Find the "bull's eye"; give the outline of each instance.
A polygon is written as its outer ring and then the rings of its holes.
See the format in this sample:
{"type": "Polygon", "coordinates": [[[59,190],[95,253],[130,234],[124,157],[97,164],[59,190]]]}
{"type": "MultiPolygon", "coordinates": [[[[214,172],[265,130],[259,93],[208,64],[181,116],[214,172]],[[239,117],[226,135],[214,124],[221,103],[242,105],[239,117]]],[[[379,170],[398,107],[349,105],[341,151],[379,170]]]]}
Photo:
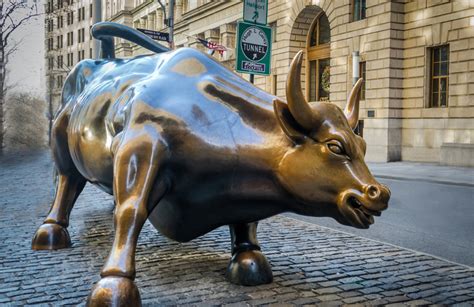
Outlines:
{"type": "Polygon", "coordinates": [[[329,149],[329,150],[338,155],[345,155],[345,152],[343,147],[341,143],[337,141],[334,140],[329,142],[328,141],[327,145],[329,149]]]}

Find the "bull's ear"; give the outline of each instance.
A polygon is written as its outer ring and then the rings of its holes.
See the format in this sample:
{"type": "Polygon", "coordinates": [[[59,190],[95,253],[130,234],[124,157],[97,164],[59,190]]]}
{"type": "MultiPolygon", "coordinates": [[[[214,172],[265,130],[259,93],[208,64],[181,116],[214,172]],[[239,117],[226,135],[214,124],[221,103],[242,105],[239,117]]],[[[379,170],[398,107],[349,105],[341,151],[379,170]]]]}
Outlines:
{"type": "Polygon", "coordinates": [[[273,104],[275,115],[280,126],[285,134],[296,144],[300,144],[304,142],[306,136],[305,136],[303,128],[298,124],[292,115],[287,104],[282,101],[278,99],[274,99],[273,104]]]}

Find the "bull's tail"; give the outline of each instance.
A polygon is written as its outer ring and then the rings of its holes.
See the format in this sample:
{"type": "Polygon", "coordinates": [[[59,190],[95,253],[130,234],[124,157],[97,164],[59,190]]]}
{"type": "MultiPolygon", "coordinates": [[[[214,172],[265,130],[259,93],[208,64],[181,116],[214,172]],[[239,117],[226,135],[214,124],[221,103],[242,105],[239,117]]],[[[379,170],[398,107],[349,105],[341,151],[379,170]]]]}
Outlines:
{"type": "Polygon", "coordinates": [[[101,22],[93,25],[91,33],[94,38],[100,40],[101,42],[100,58],[109,59],[115,58],[115,54],[114,37],[123,38],[151,51],[158,53],[169,51],[170,49],[158,43],[136,29],[120,24],[112,22],[101,22]]]}

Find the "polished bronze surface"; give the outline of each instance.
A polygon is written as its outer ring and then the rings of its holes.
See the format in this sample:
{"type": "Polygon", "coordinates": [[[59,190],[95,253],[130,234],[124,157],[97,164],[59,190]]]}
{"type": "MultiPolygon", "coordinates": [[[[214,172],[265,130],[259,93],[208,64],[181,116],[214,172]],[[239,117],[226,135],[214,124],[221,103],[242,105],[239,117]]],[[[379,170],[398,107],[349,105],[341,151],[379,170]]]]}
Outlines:
{"type": "MultiPolygon", "coordinates": [[[[140,231],[147,218],[163,234],[177,241],[189,241],[223,225],[230,225],[232,237],[232,258],[227,271],[227,278],[234,283],[250,285],[272,282],[271,267],[261,250],[256,237],[257,221],[284,212],[316,216],[330,216],[343,224],[366,229],[387,205],[390,195],[389,189],[375,180],[364,161],[366,142],[351,130],[357,125],[361,79],[357,82],[349,97],[345,113],[337,106],[328,102],[307,103],[301,91],[300,80],[302,52],[297,54],[291,65],[287,83],[287,103],[249,83],[204,53],[188,48],[129,59],[114,59],[110,39],[102,51],[109,59],[81,61],[68,76],[62,94],[62,106],[54,121],[52,150],[59,176],[56,196],[50,212],[35,236],[32,245],[34,249],[54,249],[70,246],[66,229],[73,204],[87,181],[115,196],[115,236],[111,251],[101,273],[102,279],[94,288],[88,300],[90,305],[139,305],[139,294],[133,282],[135,275],[135,250],[140,231]]],[[[107,22],[98,32],[113,29],[114,25],[107,22]]],[[[128,29],[128,36],[134,36],[134,30],[128,29]]]]}

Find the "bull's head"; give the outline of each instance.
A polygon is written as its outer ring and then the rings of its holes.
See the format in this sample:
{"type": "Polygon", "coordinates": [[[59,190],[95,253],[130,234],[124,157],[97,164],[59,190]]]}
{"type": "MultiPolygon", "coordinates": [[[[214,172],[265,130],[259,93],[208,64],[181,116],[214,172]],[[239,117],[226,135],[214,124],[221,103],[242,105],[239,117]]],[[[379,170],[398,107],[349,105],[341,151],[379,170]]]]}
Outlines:
{"type": "Polygon", "coordinates": [[[387,208],[390,192],[387,187],[377,182],[369,170],[364,160],[366,149],[366,144],[364,140],[353,132],[358,122],[360,91],[362,83],[361,78],[354,86],[350,94],[344,111],[334,104],[327,102],[320,102],[309,104],[305,99],[301,89],[300,78],[302,55],[301,50],[292,61],[286,87],[287,104],[277,99],[274,102],[274,109],[280,125],[282,129],[294,145],[286,153],[278,166],[278,177],[281,183],[289,192],[300,200],[294,209],[297,213],[309,215],[326,216],[331,216],[341,223],[359,228],[367,228],[374,222],[373,215],[379,216],[381,211],[387,208]]]}

